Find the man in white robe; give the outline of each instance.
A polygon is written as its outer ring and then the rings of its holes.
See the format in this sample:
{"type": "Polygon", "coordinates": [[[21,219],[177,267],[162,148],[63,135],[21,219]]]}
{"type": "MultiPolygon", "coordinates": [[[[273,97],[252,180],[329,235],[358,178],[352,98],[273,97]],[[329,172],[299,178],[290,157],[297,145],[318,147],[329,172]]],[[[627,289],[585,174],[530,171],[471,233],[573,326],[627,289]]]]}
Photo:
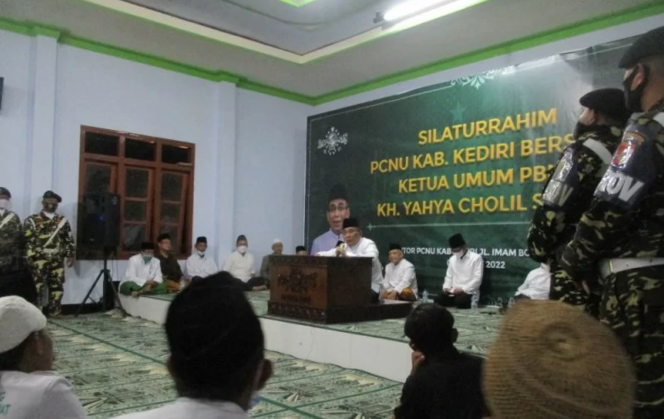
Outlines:
{"type": "Polygon", "coordinates": [[[194,253],[186,260],[185,271],[187,277],[192,280],[198,280],[217,273],[219,270],[215,262],[212,258],[207,257],[206,252],[208,246],[206,237],[202,236],[197,238],[194,253]]]}
{"type": "Polygon", "coordinates": [[[480,255],[469,250],[461,234],[456,234],[449,239],[449,244],[453,255],[448,262],[448,267],[441,295],[436,298],[435,302],[444,306],[453,306],[466,309],[471,307],[473,300],[479,304],[480,292],[480,288],[482,281],[484,265],[484,261],[480,255]]]}
{"type": "Polygon", "coordinates": [[[385,276],[383,284],[383,288],[384,298],[390,300],[396,300],[415,301],[417,298],[417,282],[414,265],[404,258],[401,246],[397,243],[391,243],[389,247],[389,256],[390,262],[385,268],[385,276]]]}
{"type": "Polygon", "coordinates": [[[343,220],[343,234],[345,243],[339,243],[337,247],[323,252],[318,252],[316,256],[339,257],[368,257],[372,258],[372,300],[377,303],[381,285],[383,281],[382,266],[378,258],[379,252],[375,243],[371,239],[364,238],[358,220],[354,218],[348,218],[343,220]]]}
{"type": "Polygon", "coordinates": [[[163,282],[163,278],[160,261],[154,257],[154,244],[150,242],[143,242],[141,246],[141,252],[131,257],[128,261],[127,269],[124,277],[120,285],[120,293],[124,295],[131,295],[135,297],[142,295],[149,295],[166,294],[167,290],[163,282]]]}
{"type": "Polygon", "coordinates": [[[267,280],[260,277],[256,277],[254,264],[255,262],[254,256],[248,252],[248,241],[245,235],[239,235],[236,241],[236,251],[229,255],[223,266],[223,271],[229,272],[232,276],[240,280],[245,283],[245,290],[250,291],[261,291],[267,289],[267,280]]]}
{"type": "Polygon", "coordinates": [[[551,279],[551,275],[549,265],[542,263],[538,268],[529,272],[525,281],[518,289],[515,295],[516,299],[548,300],[549,298],[551,279]]]}

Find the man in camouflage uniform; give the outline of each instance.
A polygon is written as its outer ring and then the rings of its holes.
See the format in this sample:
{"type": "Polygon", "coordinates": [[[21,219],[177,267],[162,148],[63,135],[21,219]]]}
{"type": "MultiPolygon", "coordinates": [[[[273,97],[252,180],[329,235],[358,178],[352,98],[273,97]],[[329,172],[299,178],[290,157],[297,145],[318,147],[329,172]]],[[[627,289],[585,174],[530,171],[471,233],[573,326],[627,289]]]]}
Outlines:
{"type": "Polygon", "coordinates": [[[15,273],[20,270],[21,264],[21,244],[22,240],[21,223],[20,219],[17,214],[9,210],[9,203],[11,199],[11,193],[5,187],[0,187],[0,275],[5,275],[15,273]]]}
{"type": "Polygon", "coordinates": [[[47,191],[43,196],[43,210],[38,214],[32,215],[24,221],[24,233],[27,265],[36,284],[38,297],[38,305],[42,307],[48,305],[48,314],[56,317],[61,315],[61,301],[63,296],[64,272],[63,259],[67,259],[67,267],[73,266],[75,251],[75,246],[70,225],[67,219],[63,216],[56,214],[57,207],[61,200],[60,196],[51,191],[47,191]]]}
{"type": "Polygon", "coordinates": [[[626,69],[624,85],[627,106],[635,112],[646,111],[629,125],[607,171],[599,185],[589,209],[581,218],[574,238],[566,247],[560,258],[561,266],[570,277],[582,282],[586,273],[599,264],[604,283],[599,320],[613,329],[634,361],[638,380],[635,418],[664,418],[664,27],[646,33],[632,45],[620,62],[620,67],[626,69]]]}
{"type": "Polygon", "coordinates": [[[607,169],[613,154],[621,142],[622,130],[628,119],[630,114],[625,105],[623,91],[619,89],[600,89],[586,94],[579,100],[584,109],[574,131],[574,142],[564,150],[555,170],[549,178],[542,194],[542,199],[534,214],[528,236],[528,244],[531,257],[539,263],[550,263],[551,279],[550,299],[560,300],[575,306],[583,306],[596,317],[599,297],[592,298],[574,281],[560,269],[556,260],[556,252],[572,238],[581,215],[589,208],[596,187],[607,169]]]}

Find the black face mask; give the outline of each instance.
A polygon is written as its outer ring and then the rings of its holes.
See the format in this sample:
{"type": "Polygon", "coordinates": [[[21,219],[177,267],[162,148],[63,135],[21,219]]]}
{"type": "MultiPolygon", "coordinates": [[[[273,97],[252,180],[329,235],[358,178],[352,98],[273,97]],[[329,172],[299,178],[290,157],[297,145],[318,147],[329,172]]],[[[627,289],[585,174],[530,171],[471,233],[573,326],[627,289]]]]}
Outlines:
{"type": "Polygon", "coordinates": [[[632,83],[638,72],[638,67],[632,72],[628,78],[623,81],[623,86],[625,94],[625,103],[628,109],[634,112],[644,112],[641,103],[642,96],[649,79],[649,68],[643,65],[644,78],[643,82],[634,90],[631,90],[632,83]]]}

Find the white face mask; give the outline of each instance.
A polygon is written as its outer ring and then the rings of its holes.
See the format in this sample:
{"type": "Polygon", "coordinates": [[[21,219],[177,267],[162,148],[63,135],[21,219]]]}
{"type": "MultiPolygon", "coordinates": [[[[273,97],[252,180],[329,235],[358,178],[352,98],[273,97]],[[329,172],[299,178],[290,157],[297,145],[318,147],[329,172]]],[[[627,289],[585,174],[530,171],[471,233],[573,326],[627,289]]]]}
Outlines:
{"type": "Polygon", "coordinates": [[[458,251],[460,252],[452,252],[453,255],[459,258],[461,258],[463,255],[463,251],[458,251]]]}
{"type": "Polygon", "coordinates": [[[5,199],[0,199],[0,209],[7,209],[9,206],[9,200],[5,199]]]}
{"type": "Polygon", "coordinates": [[[197,253],[201,258],[204,257],[205,253],[204,251],[197,251],[197,253]]]}
{"type": "Polygon", "coordinates": [[[239,253],[244,254],[247,252],[248,247],[246,246],[239,246],[237,249],[239,253]]]}

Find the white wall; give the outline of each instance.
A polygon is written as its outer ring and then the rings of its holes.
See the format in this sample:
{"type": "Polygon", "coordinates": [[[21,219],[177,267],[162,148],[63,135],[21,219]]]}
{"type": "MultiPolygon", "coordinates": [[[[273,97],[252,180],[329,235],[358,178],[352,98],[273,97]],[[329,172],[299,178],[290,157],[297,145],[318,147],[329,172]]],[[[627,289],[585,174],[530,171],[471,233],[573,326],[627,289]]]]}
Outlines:
{"type": "Polygon", "coordinates": [[[27,211],[28,197],[23,193],[27,179],[23,176],[27,150],[28,123],[32,100],[30,69],[31,65],[31,38],[11,33],[0,31],[0,76],[4,78],[4,88],[0,113],[0,185],[9,189],[13,194],[12,207],[17,213],[23,214],[27,211]]]}
{"type": "MultiPolygon", "coordinates": [[[[213,82],[59,44],[53,39],[41,36],[31,37],[0,31],[0,56],[10,58],[0,60],[0,76],[5,77],[5,96],[0,118],[0,134],[3,162],[0,166],[0,186],[8,187],[13,192],[13,207],[22,218],[39,210],[41,193],[51,188],[63,197],[59,212],[66,216],[76,229],[81,124],[189,142],[196,144],[196,163],[194,193],[193,237],[206,235],[210,246],[209,253],[220,263],[233,250],[235,236],[241,231],[248,235],[259,266],[261,256],[269,252],[273,238],[279,237],[287,243],[299,243],[303,235],[304,165],[305,131],[308,106],[252,92],[240,91],[232,84],[213,82]]],[[[74,268],[67,270],[63,304],[80,303],[101,268],[101,262],[77,261],[74,268]]],[[[126,262],[111,261],[112,276],[119,280],[124,273],[126,262]]],[[[102,294],[99,286],[92,295],[96,299],[102,294]]]]}
{"type": "Polygon", "coordinates": [[[274,239],[280,239],[284,244],[286,253],[294,253],[295,247],[304,243],[304,204],[306,149],[306,116],[311,107],[299,103],[286,101],[245,90],[238,90],[236,170],[235,194],[236,210],[234,219],[235,235],[246,234],[251,250],[260,262],[261,257],[269,252],[274,239]]]}

